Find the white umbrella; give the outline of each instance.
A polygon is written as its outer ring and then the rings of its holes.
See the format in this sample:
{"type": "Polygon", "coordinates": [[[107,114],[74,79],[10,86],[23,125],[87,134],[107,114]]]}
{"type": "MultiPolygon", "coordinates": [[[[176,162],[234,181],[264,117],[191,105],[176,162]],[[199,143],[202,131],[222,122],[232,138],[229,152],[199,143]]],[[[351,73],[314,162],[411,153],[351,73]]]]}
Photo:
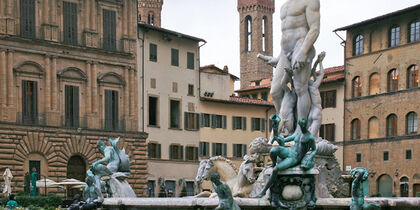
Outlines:
{"type": "Polygon", "coordinates": [[[72,186],[71,189],[78,189],[83,188],[87,185],[83,184],[85,185],[80,185],[72,186]]]}
{"type": "Polygon", "coordinates": [[[47,187],[47,188],[50,187],[58,187],[57,182],[56,182],[52,180],[48,179],[44,178],[46,179],[41,179],[37,181],[36,182],[36,187],[42,188],[47,187]]]}
{"type": "Polygon", "coordinates": [[[3,193],[8,193],[6,194],[10,195],[12,191],[11,185],[11,181],[13,177],[13,176],[9,168],[6,168],[5,173],[4,171],[3,177],[5,181],[5,187],[3,191],[3,193]]]}
{"type": "Polygon", "coordinates": [[[86,183],[84,182],[82,182],[76,179],[66,179],[62,181],[57,183],[57,185],[86,185],[86,183]]]}

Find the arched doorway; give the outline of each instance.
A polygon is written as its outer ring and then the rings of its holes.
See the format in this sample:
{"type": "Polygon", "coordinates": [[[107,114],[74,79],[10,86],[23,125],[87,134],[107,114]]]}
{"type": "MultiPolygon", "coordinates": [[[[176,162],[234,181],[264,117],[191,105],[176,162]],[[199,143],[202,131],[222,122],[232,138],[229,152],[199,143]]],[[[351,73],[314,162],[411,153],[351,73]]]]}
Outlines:
{"type": "MultiPolygon", "coordinates": [[[[70,158],[67,165],[67,178],[69,179],[73,178],[84,182],[84,181],[86,177],[86,164],[84,160],[81,156],[77,155],[75,155],[70,158]]],[[[67,197],[69,198],[73,198],[73,196],[77,194],[82,195],[82,190],[81,188],[77,189],[74,189],[69,187],[67,190],[67,197]]]]}
{"type": "Polygon", "coordinates": [[[409,179],[406,177],[402,177],[400,180],[400,196],[403,197],[409,197],[409,179]]]}
{"type": "Polygon", "coordinates": [[[377,180],[377,193],[380,194],[381,197],[392,197],[392,188],[393,182],[391,176],[390,176],[386,174],[382,174],[377,180]]]}

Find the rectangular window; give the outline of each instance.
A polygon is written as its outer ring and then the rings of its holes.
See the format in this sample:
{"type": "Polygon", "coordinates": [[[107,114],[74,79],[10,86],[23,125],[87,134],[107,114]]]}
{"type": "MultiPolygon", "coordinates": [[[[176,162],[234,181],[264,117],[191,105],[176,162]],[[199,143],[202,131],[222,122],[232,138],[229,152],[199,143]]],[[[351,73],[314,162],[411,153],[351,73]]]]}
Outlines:
{"type": "Polygon", "coordinates": [[[110,90],[105,90],[105,129],[108,130],[118,130],[119,128],[118,123],[119,125],[118,117],[119,119],[118,112],[118,104],[119,106],[118,99],[118,91],[110,90]]]}
{"type": "Polygon", "coordinates": [[[266,92],[262,92],[261,95],[261,99],[267,101],[268,99],[268,93],[266,92]]]}
{"type": "Polygon", "coordinates": [[[148,110],[149,118],[149,125],[156,126],[158,125],[158,98],[156,97],[149,96],[149,102],[148,106],[149,112],[148,110]]]}
{"type": "Polygon", "coordinates": [[[177,93],[178,91],[178,83],[177,82],[173,82],[172,85],[172,92],[177,93]]]}
{"type": "Polygon", "coordinates": [[[115,11],[103,9],[103,48],[107,50],[115,51],[116,49],[116,13],[115,11]]]}
{"type": "Polygon", "coordinates": [[[190,96],[194,96],[194,85],[190,84],[188,86],[188,95],[190,96]]]}
{"type": "Polygon", "coordinates": [[[265,131],[265,119],[263,118],[251,118],[251,130],[254,131],[265,131]]]}
{"type": "Polygon", "coordinates": [[[156,87],[156,79],[155,78],[151,78],[150,83],[150,87],[153,89],[157,88],[156,87]]]}
{"type": "Polygon", "coordinates": [[[35,38],[35,0],[20,0],[20,15],[21,13],[20,22],[20,28],[21,36],[27,38],[35,38]]]}
{"type": "Polygon", "coordinates": [[[77,45],[77,5],[76,3],[63,1],[63,41],[65,44],[76,45],[77,45]]]}
{"type": "Polygon", "coordinates": [[[335,124],[322,124],[319,131],[319,136],[329,141],[335,141],[335,124]]]}
{"type": "Polygon", "coordinates": [[[335,108],[336,106],[336,90],[332,90],[330,91],[324,91],[320,92],[322,104],[323,109],[324,108],[335,108]]]}
{"type": "Polygon", "coordinates": [[[186,148],[186,156],[186,160],[193,161],[197,161],[198,159],[198,147],[194,147],[188,146],[186,148]]]}
{"type": "Polygon", "coordinates": [[[155,197],[155,181],[153,180],[149,180],[147,184],[148,190],[148,197],[155,197]]]}
{"type": "Polygon", "coordinates": [[[188,69],[192,69],[193,70],[195,66],[194,63],[194,53],[188,52],[187,53],[187,67],[188,69]]]}
{"type": "Polygon", "coordinates": [[[386,150],[383,154],[383,159],[384,161],[388,161],[389,159],[389,152],[387,151],[386,150]]]}
{"type": "Polygon", "coordinates": [[[196,195],[194,193],[194,182],[190,181],[188,181],[187,180],[186,185],[187,196],[192,196],[196,195]]]}
{"type": "Polygon", "coordinates": [[[214,128],[222,128],[226,129],[226,116],[224,115],[218,115],[212,114],[211,117],[211,127],[214,128]]]}
{"type": "Polygon", "coordinates": [[[356,153],[356,162],[360,163],[362,161],[362,157],[361,153],[356,153]]]}
{"type": "Polygon", "coordinates": [[[227,155],[227,144],[223,143],[212,143],[212,156],[222,156],[226,157],[227,155]]]}
{"type": "Polygon", "coordinates": [[[245,155],[247,154],[247,145],[245,144],[233,144],[233,157],[236,158],[241,158],[245,155]]]}
{"type": "Polygon", "coordinates": [[[171,52],[171,65],[174,66],[179,66],[179,50],[177,49],[173,49],[172,47],[171,52]]]}
{"type": "Polygon", "coordinates": [[[149,46],[149,60],[155,62],[157,62],[157,45],[152,43],[150,43],[149,46]]]}
{"type": "Polygon", "coordinates": [[[199,143],[200,151],[200,156],[208,157],[209,155],[209,143],[207,142],[201,142],[199,143]]]}
{"type": "Polygon", "coordinates": [[[22,80],[22,120],[24,124],[38,124],[38,106],[37,101],[38,103],[37,92],[38,88],[37,87],[37,82],[33,81],[30,81],[22,80]]]}
{"type": "Polygon", "coordinates": [[[65,126],[70,127],[79,127],[79,88],[78,86],[74,86],[66,85],[65,88],[65,126]]]}
{"type": "Polygon", "coordinates": [[[210,114],[208,114],[202,113],[200,117],[200,126],[203,127],[210,127],[210,114]]]}
{"type": "Polygon", "coordinates": [[[411,160],[412,158],[412,150],[406,150],[406,155],[405,153],[406,158],[405,156],[406,160],[411,160]]]}
{"type": "Polygon", "coordinates": [[[184,115],[184,129],[189,130],[199,130],[199,114],[197,113],[191,113],[185,112],[184,115]]]}
{"type": "Polygon", "coordinates": [[[41,175],[41,161],[37,160],[29,160],[29,172],[31,173],[35,171],[38,174],[37,179],[38,180],[40,179],[41,175]]]}
{"type": "Polygon", "coordinates": [[[148,157],[151,158],[160,159],[161,157],[161,144],[153,143],[148,143],[148,157]]]}
{"type": "Polygon", "coordinates": [[[180,107],[180,102],[175,100],[170,100],[170,128],[180,128],[180,112],[181,114],[180,107]]]}
{"type": "Polygon", "coordinates": [[[232,129],[235,130],[239,129],[246,130],[246,117],[241,117],[233,116],[232,119],[232,129]]]}
{"type": "Polygon", "coordinates": [[[252,94],[251,97],[253,99],[258,99],[258,94],[256,93],[254,94],[252,94]]]}
{"type": "Polygon", "coordinates": [[[169,152],[169,156],[171,160],[183,160],[183,146],[177,145],[170,145],[169,152]]]}
{"type": "Polygon", "coordinates": [[[175,197],[176,189],[176,181],[166,180],[165,183],[166,188],[168,197],[175,197]]]}

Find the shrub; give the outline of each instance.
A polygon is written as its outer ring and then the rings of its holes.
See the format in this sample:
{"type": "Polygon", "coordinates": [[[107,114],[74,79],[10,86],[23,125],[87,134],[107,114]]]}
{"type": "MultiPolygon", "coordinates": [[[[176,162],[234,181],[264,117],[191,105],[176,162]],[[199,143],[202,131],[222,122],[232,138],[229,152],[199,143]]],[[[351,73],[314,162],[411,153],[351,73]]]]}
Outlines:
{"type": "Polygon", "coordinates": [[[417,192],[416,195],[416,197],[420,197],[420,192],[417,192]]]}
{"type": "MultiPolygon", "coordinates": [[[[61,205],[62,201],[61,197],[55,195],[41,196],[28,196],[24,195],[26,196],[16,196],[16,202],[17,200],[19,206],[22,207],[28,207],[29,210],[47,209],[50,208],[54,209],[59,206],[61,205]]],[[[1,198],[1,202],[2,206],[6,205],[6,203],[10,200],[6,197],[2,197],[4,198],[1,198]]]]}

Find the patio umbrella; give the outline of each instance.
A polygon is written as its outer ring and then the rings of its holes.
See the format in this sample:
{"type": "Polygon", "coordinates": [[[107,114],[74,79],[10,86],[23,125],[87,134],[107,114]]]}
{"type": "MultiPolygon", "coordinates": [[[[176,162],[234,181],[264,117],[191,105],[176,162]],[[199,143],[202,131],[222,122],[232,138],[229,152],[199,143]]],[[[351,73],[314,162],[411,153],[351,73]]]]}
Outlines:
{"type": "Polygon", "coordinates": [[[45,179],[41,179],[37,181],[36,182],[36,187],[43,188],[48,187],[46,188],[53,187],[58,187],[57,182],[54,181],[49,179],[43,178],[45,179]]]}
{"type": "Polygon", "coordinates": [[[3,193],[7,193],[7,195],[10,195],[12,191],[11,185],[11,181],[13,178],[13,176],[9,168],[6,168],[6,169],[3,174],[3,177],[5,181],[5,188],[3,189],[3,193]]]}
{"type": "Polygon", "coordinates": [[[82,185],[86,185],[86,183],[78,180],[76,179],[66,179],[62,181],[57,183],[57,185],[61,185],[65,186],[65,185],[69,186],[82,185]]]}

